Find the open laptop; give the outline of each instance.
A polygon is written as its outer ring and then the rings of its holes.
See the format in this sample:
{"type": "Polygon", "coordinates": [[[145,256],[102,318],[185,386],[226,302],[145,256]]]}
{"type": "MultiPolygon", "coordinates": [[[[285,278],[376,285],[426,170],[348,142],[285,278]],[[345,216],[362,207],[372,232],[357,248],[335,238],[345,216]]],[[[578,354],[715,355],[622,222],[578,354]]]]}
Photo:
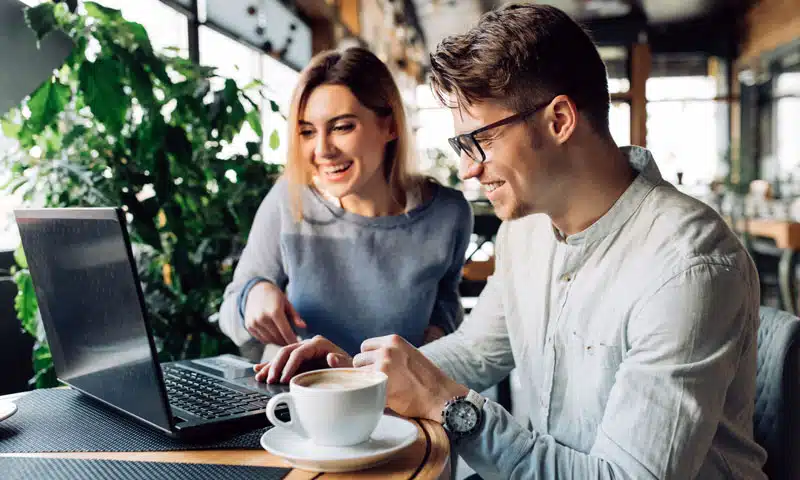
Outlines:
{"type": "Polygon", "coordinates": [[[288,390],[285,386],[268,385],[255,381],[251,364],[236,356],[225,355],[208,359],[188,360],[159,364],[123,213],[119,208],[53,208],[15,210],[15,215],[38,301],[44,327],[51,350],[58,380],[160,431],[175,437],[194,437],[249,430],[267,425],[264,408],[271,395],[288,390]]]}

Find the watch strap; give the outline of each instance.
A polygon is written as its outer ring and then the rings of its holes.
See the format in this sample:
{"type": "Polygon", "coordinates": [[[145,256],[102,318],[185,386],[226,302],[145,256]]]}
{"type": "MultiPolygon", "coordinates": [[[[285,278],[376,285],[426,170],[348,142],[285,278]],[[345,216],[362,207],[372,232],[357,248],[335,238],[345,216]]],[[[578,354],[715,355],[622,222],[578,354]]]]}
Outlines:
{"type": "Polygon", "coordinates": [[[487,399],[474,390],[470,390],[465,397],[465,399],[477,407],[481,412],[487,399]]]}

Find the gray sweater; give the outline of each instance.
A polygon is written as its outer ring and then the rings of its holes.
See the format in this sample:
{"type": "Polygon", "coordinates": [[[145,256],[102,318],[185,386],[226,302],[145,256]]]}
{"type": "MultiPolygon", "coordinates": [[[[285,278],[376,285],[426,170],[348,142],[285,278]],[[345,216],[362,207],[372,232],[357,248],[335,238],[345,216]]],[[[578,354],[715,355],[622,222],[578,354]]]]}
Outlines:
{"type": "Polygon", "coordinates": [[[238,345],[256,342],[244,328],[242,314],[247,291],[260,278],[280,287],[308,326],[307,331],[297,331],[302,336],[323,335],[352,354],[359,352],[361,342],[368,338],[397,333],[416,346],[422,345],[424,329],[430,325],[440,326],[449,334],[459,325],[463,316],[457,289],[473,225],[471,207],[460,192],[436,184],[430,199],[402,215],[378,217],[365,217],[345,211],[310,188],[303,190],[304,220],[297,222],[291,209],[287,182],[280,178],[259,207],[245,248],[235,270],[233,282],[226,288],[220,314],[220,328],[238,345]]]}

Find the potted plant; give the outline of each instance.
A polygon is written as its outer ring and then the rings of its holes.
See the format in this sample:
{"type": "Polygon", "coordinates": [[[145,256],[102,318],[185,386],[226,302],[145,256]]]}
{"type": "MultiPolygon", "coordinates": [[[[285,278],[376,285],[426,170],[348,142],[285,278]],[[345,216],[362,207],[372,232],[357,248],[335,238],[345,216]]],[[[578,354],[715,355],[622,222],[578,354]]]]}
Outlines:
{"type": "MultiPolygon", "coordinates": [[[[241,89],[229,78],[219,90],[211,87],[216,71],[175,55],[155,53],[142,25],[124,20],[120,12],[86,1],[79,12],[74,3],[46,3],[27,9],[25,18],[40,40],[56,28],[68,33],[76,46],[62,67],[15,110],[1,121],[5,135],[17,139],[20,148],[0,160],[1,167],[10,169],[13,177],[4,189],[22,192],[25,201],[50,207],[75,206],[121,206],[126,212],[148,311],[162,360],[207,356],[234,350],[234,346],[221,334],[214,320],[239,252],[243,246],[258,206],[280,172],[280,166],[263,162],[260,142],[248,143],[243,151],[227,153],[245,122],[263,139],[257,96],[259,84],[241,89]]],[[[36,300],[24,256],[20,250],[15,280],[19,288],[15,306],[24,329],[39,339],[34,348],[34,382],[38,388],[55,384],[50,353],[39,325],[36,300]]],[[[276,149],[280,138],[274,130],[269,137],[270,148],[276,149]]],[[[270,101],[271,110],[278,112],[277,104],[270,101]]]]}

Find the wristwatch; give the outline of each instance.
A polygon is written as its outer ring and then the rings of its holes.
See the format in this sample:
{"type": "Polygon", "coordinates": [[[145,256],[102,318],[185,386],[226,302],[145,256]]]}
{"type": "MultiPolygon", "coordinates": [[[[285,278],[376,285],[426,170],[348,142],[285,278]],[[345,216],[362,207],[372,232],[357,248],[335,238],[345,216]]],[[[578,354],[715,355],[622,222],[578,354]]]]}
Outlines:
{"type": "Polygon", "coordinates": [[[455,397],[447,402],[442,413],[442,424],[444,428],[454,440],[458,440],[476,433],[479,429],[483,420],[483,406],[486,399],[476,392],[471,389],[467,395],[455,397]]]}

